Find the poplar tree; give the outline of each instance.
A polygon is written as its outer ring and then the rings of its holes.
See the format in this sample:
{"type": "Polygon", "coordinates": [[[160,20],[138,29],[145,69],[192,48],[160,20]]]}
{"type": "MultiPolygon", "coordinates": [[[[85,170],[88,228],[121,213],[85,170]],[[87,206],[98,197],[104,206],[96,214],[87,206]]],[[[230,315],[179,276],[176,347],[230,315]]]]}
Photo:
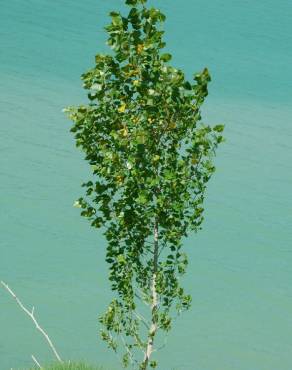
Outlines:
{"type": "Polygon", "coordinates": [[[158,332],[167,333],[171,328],[174,316],[189,308],[191,303],[191,298],[180,284],[180,277],[185,273],[188,262],[182,241],[191,232],[200,230],[203,219],[203,204],[207,183],[215,170],[213,159],[217,146],[222,140],[223,125],[212,127],[201,122],[201,107],[208,93],[208,84],[211,79],[207,68],[193,76],[193,80],[188,81],[183,71],[170,65],[171,55],[162,51],[165,46],[162,25],[166,17],[160,10],[146,6],[147,0],[126,0],[129,10],[127,16],[115,11],[110,13],[111,22],[106,28],[109,37],[107,43],[113,51],[107,55],[96,54],[94,67],[82,75],[84,86],[88,93],[89,104],[67,108],[68,114],[74,123],[71,129],[75,136],[77,146],[85,152],[85,158],[91,166],[93,175],[91,180],[83,183],[86,194],[74,203],[81,208],[81,215],[87,218],[95,229],[102,228],[107,241],[106,260],[109,265],[109,279],[115,295],[107,310],[100,318],[102,326],[101,336],[116,353],[123,353],[122,361],[125,367],[131,364],[137,369],[146,370],[150,366],[154,368],[158,365],[153,358],[158,332]]]}

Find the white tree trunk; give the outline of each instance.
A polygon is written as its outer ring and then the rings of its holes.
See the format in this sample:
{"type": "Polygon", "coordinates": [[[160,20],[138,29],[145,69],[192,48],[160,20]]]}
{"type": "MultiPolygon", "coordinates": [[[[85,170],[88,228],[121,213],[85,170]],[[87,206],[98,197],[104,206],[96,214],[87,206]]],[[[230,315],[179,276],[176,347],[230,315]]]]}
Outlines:
{"type": "Polygon", "coordinates": [[[154,239],[153,262],[153,272],[151,286],[152,301],[151,308],[151,324],[148,335],[148,340],[143,362],[142,365],[142,369],[145,370],[147,369],[151,355],[154,349],[154,338],[158,329],[158,325],[156,317],[156,314],[158,306],[158,296],[156,288],[156,282],[158,266],[158,225],[155,219],[154,232],[154,239]]]}

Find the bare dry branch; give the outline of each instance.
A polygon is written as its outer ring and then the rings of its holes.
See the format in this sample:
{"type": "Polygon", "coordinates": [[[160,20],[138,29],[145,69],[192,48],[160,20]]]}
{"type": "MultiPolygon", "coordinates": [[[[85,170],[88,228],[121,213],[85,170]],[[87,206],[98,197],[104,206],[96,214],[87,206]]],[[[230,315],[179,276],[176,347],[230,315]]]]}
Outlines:
{"type": "Polygon", "coordinates": [[[36,329],[40,331],[45,338],[48,344],[52,350],[55,356],[59,362],[63,362],[55,347],[47,333],[45,331],[39,324],[34,315],[34,306],[31,311],[28,310],[19,299],[16,295],[7,284],[2,281],[1,280],[1,284],[6,290],[15,300],[20,307],[31,319],[35,325],[36,329]]]}
{"type": "Polygon", "coordinates": [[[38,361],[33,354],[32,356],[31,354],[32,359],[34,362],[39,368],[39,369],[43,369],[39,362],[38,361]]]}

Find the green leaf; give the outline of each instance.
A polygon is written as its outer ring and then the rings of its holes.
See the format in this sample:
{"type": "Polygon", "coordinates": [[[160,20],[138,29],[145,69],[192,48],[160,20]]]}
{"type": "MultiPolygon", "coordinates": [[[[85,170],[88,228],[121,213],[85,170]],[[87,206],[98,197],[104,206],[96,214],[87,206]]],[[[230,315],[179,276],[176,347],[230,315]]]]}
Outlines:
{"type": "Polygon", "coordinates": [[[187,80],[184,85],[184,88],[188,90],[191,90],[192,88],[192,86],[187,80]]]}
{"type": "Polygon", "coordinates": [[[141,204],[142,205],[146,204],[148,200],[147,199],[146,195],[142,194],[141,193],[137,199],[136,198],[137,203],[141,204]]]}
{"type": "Polygon", "coordinates": [[[115,17],[120,16],[120,13],[113,11],[112,11],[108,14],[112,17],[115,17]]]}
{"type": "Polygon", "coordinates": [[[125,257],[123,255],[119,255],[117,258],[118,263],[123,264],[127,263],[126,262],[125,257]]]}
{"type": "Polygon", "coordinates": [[[126,0],[126,4],[132,6],[137,5],[138,1],[136,0],[126,0]]]}
{"type": "Polygon", "coordinates": [[[167,62],[171,60],[172,59],[172,55],[168,53],[164,53],[166,54],[162,54],[160,57],[161,60],[165,62],[167,62]]]}
{"type": "Polygon", "coordinates": [[[217,125],[213,127],[213,130],[217,132],[219,132],[219,133],[224,131],[224,125],[217,125]]]}

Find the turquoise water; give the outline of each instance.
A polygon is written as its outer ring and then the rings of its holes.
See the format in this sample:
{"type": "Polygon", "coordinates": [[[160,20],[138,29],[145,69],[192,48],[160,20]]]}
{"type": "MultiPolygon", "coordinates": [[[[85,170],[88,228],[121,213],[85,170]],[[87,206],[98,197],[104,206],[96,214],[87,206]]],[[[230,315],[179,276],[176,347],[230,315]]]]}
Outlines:
{"type": "MultiPolygon", "coordinates": [[[[204,119],[210,123],[225,123],[227,141],[220,150],[216,163],[218,169],[210,184],[206,204],[206,219],[203,231],[187,240],[185,245],[190,257],[190,266],[185,283],[193,297],[193,309],[178,320],[169,338],[169,345],[157,355],[161,362],[161,369],[198,370],[290,370],[292,366],[292,236],[291,228],[292,200],[291,190],[292,164],[292,3],[287,0],[217,0],[207,3],[202,0],[169,1],[154,1],[168,16],[166,26],[168,49],[174,56],[174,64],[186,70],[189,75],[207,65],[213,76],[209,99],[204,109],[204,119]]],[[[70,124],[60,111],[64,106],[81,102],[84,98],[79,75],[93,64],[93,55],[99,51],[105,51],[103,27],[109,10],[122,7],[122,1],[74,0],[10,0],[1,2],[0,21],[1,48],[0,59],[0,184],[1,198],[0,219],[1,239],[0,278],[8,282],[25,302],[35,306],[36,313],[65,358],[82,359],[118,367],[117,361],[98,338],[97,318],[111,298],[104,259],[105,242],[101,233],[93,231],[71,204],[83,192],[79,184],[89,176],[89,170],[68,131],[70,124]]],[[[5,292],[0,290],[0,370],[30,366],[32,353],[43,363],[53,358],[43,340],[29,321],[5,292]]]]}

